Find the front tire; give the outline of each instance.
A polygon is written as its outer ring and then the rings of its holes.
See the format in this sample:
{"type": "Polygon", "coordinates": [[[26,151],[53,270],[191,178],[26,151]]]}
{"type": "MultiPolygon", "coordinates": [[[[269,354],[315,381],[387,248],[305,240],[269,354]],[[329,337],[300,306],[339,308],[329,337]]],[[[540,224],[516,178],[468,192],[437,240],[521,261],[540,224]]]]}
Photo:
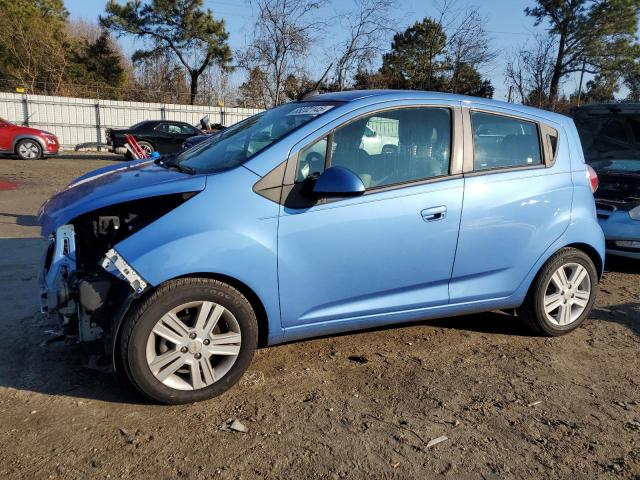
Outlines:
{"type": "Polygon", "coordinates": [[[217,280],[197,278],[185,278],[169,281],[161,286],[128,314],[124,321],[116,352],[129,380],[135,388],[153,400],[167,404],[190,403],[207,399],[220,395],[237,383],[250,364],[257,345],[258,334],[256,315],[248,300],[237,289],[217,280]]]}
{"type": "Polygon", "coordinates": [[[551,257],[538,274],[523,305],[517,311],[518,317],[522,319],[524,323],[538,333],[547,336],[559,336],[571,332],[580,326],[590,313],[596,298],[598,283],[598,275],[594,264],[590,257],[583,251],[573,248],[563,248],[551,257]]]}
{"type": "Polygon", "coordinates": [[[35,140],[31,139],[24,139],[19,141],[16,145],[15,150],[16,155],[22,160],[36,160],[42,157],[43,150],[39,143],[35,140]]]}

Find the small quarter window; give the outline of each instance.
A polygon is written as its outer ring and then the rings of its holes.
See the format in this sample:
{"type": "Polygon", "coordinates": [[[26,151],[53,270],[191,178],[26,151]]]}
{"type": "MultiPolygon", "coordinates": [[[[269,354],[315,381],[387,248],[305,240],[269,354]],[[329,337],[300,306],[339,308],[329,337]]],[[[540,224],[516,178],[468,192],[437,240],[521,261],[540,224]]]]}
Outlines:
{"type": "Polygon", "coordinates": [[[296,182],[301,182],[310,177],[318,175],[324,171],[327,148],[327,137],[325,137],[320,140],[305,148],[299,153],[298,171],[296,177],[296,182]]]}
{"type": "Polygon", "coordinates": [[[556,131],[552,131],[554,132],[547,135],[547,136],[549,144],[551,151],[551,160],[554,160],[556,156],[558,140],[558,135],[556,131]]]}
{"type": "Polygon", "coordinates": [[[540,137],[536,123],[510,117],[480,112],[471,112],[474,147],[474,170],[478,171],[485,170],[538,165],[542,163],[542,158],[540,148],[540,137]]]}

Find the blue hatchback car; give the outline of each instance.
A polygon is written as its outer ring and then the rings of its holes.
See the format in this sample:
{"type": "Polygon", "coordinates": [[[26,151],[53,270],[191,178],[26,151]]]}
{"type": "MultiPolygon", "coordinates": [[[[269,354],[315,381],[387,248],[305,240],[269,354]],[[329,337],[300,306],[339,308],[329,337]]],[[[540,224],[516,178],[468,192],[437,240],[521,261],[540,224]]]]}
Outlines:
{"type": "Polygon", "coordinates": [[[163,403],[193,402],[217,395],[234,385],[248,367],[257,346],[422,319],[501,309],[511,311],[543,335],[557,336],[578,328],[591,311],[602,270],[606,243],[596,218],[593,193],[594,173],[586,167],[574,123],[568,117],[500,102],[437,93],[402,91],[353,91],[312,96],[265,111],[241,122],[211,140],[178,155],[97,170],[78,179],[45,203],[41,211],[42,234],[51,240],[42,264],[42,309],[59,318],[66,334],[95,345],[112,358],[116,373],[147,396],[163,403]]]}

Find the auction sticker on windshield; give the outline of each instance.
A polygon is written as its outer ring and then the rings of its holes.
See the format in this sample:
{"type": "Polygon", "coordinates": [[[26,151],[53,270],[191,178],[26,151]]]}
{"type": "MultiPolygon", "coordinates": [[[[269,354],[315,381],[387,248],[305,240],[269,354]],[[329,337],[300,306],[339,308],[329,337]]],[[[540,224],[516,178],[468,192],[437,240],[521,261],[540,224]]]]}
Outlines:
{"type": "Polygon", "coordinates": [[[309,115],[316,116],[324,113],[328,111],[334,107],[334,105],[314,105],[301,107],[296,108],[287,114],[287,116],[298,115],[309,115]]]}

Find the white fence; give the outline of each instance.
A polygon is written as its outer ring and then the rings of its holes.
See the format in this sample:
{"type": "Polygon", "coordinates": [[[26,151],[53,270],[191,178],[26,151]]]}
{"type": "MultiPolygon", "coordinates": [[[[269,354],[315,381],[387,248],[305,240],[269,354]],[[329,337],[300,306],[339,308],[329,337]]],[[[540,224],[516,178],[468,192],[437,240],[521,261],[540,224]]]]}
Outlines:
{"type": "Polygon", "coordinates": [[[144,120],[177,120],[187,122],[193,125],[199,125],[199,119],[208,114],[212,124],[217,123],[228,126],[261,111],[257,109],[151,103],[131,102],[22,94],[0,92],[0,117],[19,125],[25,125],[49,131],[57,135],[63,147],[69,148],[82,143],[105,143],[105,128],[116,127],[127,127],[144,120]]]}

